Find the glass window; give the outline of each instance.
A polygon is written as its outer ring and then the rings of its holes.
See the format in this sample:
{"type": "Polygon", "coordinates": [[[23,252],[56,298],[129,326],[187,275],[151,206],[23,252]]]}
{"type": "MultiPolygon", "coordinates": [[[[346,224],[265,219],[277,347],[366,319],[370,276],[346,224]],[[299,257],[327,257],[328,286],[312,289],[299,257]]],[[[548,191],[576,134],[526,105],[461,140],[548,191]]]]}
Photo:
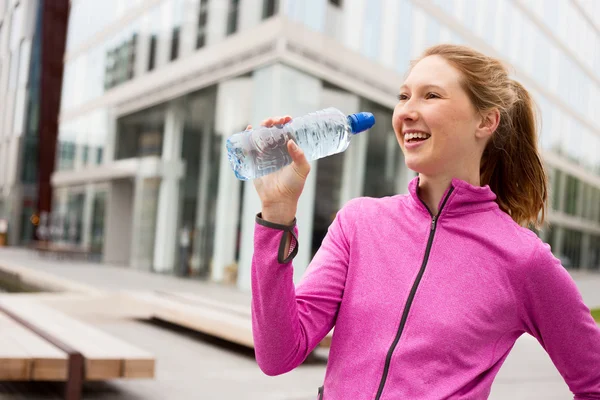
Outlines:
{"type": "Polygon", "coordinates": [[[95,253],[102,253],[104,241],[104,227],[106,204],[106,192],[103,191],[95,193],[93,203],[91,231],[91,251],[95,253]]]}
{"type": "Polygon", "coordinates": [[[217,200],[219,168],[219,162],[221,155],[222,136],[215,131],[212,117],[215,111],[216,87],[213,86],[186,96],[186,105],[181,157],[186,162],[186,173],[180,182],[181,210],[178,223],[180,229],[186,227],[191,233],[190,254],[181,252],[179,261],[186,269],[182,272],[186,274],[191,271],[196,275],[206,276],[209,269],[212,256],[215,228],[216,224],[215,215],[217,200]]]}
{"type": "Polygon", "coordinates": [[[579,269],[581,260],[581,250],[582,232],[569,229],[564,229],[563,235],[563,247],[561,253],[561,260],[565,268],[574,269],[579,269]]]}
{"type": "Polygon", "coordinates": [[[577,215],[577,207],[579,196],[579,185],[581,184],[579,180],[567,174],[565,192],[566,190],[565,199],[565,203],[563,211],[568,214],[573,216],[577,215]]]}
{"type": "Polygon", "coordinates": [[[149,156],[160,156],[162,152],[163,133],[164,129],[165,105],[161,105],[123,117],[118,120],[118,126],[116,144],[116,160],[122,159],[149,156]]]}
{"type": "Polygon", "coordinates": [[[180,42],[181,28],[183,21],[183,8],[184,4],[182,0],[173,0],[172,7],[173,5],[173,22],[171,34],[170,59],[172,61],[177,59],[179,55],[180,51],[180,42]]]}
{"type": "Polygon", "coordinates": [[[562,171],[558,169],[554,169],[553,179],[552,194],[552,209],[559,210],[560,205],[561,189],[562,171]]]}
{"type": "Polygon", "coordinates": [[[196,49],[203,48],[206,43],[206,36],[208,13],[208,0],[201,0],[198,21],[198,26],[196,42],[196,49]]]}
{"type": "Polygon", "coordinates": [[[382,0],[371,0],[368,7],[366,7],[365,13],[363,30],[362,53],[368,57],[373,58],[377,58],[379,54],[379,48],[381,29],[381,16],[382,0]]]}
{"type": "Polygon", "coordinates": [[[412,22],[413,20],[412,15],[413,7],[410,0],[399,0],[400,2],[397,27],[398,27],[398,40],[396,40],[397,45],[396,58],[396,62],[397,70],[400,74],[404,74],[407,70],[409,65],[411,50],[411,40],[408,39],[412,37],[412,22]]]}
{"type": "Polygon", "coordinates": [[[227,22],[227,30],[226,32],[228,36],[236,32],[238,28],[238,18],[239,4],[239,0],[229,0],[229,6],[227,22]]]}
{"type": "Polygon", "coordinates": [[[74,162],[75,158],[76,146],[74,142],[65,141],[59,139],[57,149],[58,147],[58,155],[57,159],[58,163],[58,170],[70,170],[74,168],[74,162]]]}
{"type": "Polygon", "coordinates": [[[440,42],[441,28],[440,23],[436,19],[428,17],[427,20],[427,41],[426,45],[427,47],[439,44],[440,42]]]}
{"type": "Polygon", "coordinates": [[[176,27],[173,29],[172,36],[171,49],[170,60],[172,61],[177,59],[179,54],[180,36],[180,27],[176,27]]]}
{"type": "Polygon", "coordinates": [[[483,26],[484,37],[488,44],[493,45],[495,44],[496,31],[498,27],[497,21],[502,21],[502,19],[498,18],[499,6],[500,2],[494,1],[486,1],[481,3],[483,3],[485,8],[484,27],[483,26]]]}
{"type": "Polygon", "coordinates": [[[148,71],[152,71],[155,68],[156,64],[157,41],[157,36],[158,35],[154,34],[150,36],[149,54],[148,67],[148,71]]]}
{"type": "Polygon", "coordinates": [[[278,6],[279,0],[264,0],[263,3],[263,7],[262,18],[265,19],[269,18],[274,15],[278,12],[278,6]]]}
{"type": "Polygon", "coordinates": [[[478,0],[464,0],[464,21],[467,28],[472,31],[475,31],[476,25],[476,16],[478,0]]]}
{"type": "Polygon", "coordinates": [[[123,40],[114,47],[110,47],[106,50],[105,71],[105,89],[109,89],[133,78],[134,74],[137,37],[137,33],[133,33],[131,36],[123,40]]]}
{"type": "Polygon", "coordinates": [[[396,181],[401,168],[404,163],[400,147],[397,143],[391,122],[391,117],[393,110],[385,108],[377,104],[365,101],[362,109],[369,109],[375,116],[377,123],[374,127],[370,129],[367,136],[368,140],[365,172],[364,187],[363,192],[365,196],[374,197],[383,197],[397,194],[397,188],[396,181]]]}
{"type": "Polygon", "coordinates": [[[590,243],[588,259],[589,263],[588,267],[594,270],[600,270],[600,235],[591,235],[590,239],[590,243]]]}
{"type": "Polygon", "coordinates": [[[82,165],[85,166],[88,164],[89,156],[89,146],[87,145],[83,145],[82,150],[82,165]]]}

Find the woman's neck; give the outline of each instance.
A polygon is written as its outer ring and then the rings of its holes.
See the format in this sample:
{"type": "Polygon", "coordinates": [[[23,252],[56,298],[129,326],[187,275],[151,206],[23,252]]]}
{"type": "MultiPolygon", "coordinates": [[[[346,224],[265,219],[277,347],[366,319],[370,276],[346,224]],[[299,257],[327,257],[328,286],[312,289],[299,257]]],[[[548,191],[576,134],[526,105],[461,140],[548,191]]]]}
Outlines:
{"type": "Polygon", "coordinates": [[[437,216],[439,212],[439,206],[444,194],[451,184],[453,178],[460,179],[474,186],[480,186],[480,178],[478,174],[473,176],[454,176],[450,175],[438,176],[427,176],[423,174],[419,174],[419,181],[418,194],[420,198],[427,206],[433,215],[437,216]]]}

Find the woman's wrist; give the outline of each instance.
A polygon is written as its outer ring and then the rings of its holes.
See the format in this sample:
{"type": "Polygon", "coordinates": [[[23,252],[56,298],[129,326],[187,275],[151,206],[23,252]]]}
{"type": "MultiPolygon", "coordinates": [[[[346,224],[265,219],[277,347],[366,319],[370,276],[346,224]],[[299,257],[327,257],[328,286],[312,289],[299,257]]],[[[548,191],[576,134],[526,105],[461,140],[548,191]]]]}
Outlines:
{"type": "Polygon", "coordinates": [[[294,221],[296,213],[296,207],[284,206],[274,206],[269,207],[263,207],[261,214],[263,220],[276,224],[290,226],[294,221]]]}

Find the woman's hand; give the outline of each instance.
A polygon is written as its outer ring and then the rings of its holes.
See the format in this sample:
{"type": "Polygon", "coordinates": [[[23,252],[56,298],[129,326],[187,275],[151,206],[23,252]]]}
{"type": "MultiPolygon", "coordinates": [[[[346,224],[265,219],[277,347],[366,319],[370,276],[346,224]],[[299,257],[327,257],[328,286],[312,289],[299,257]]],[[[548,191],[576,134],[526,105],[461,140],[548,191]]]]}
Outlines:
{"type": "MultiPolygon", "coordinates": [[[[310,165],[306,159],[303,151],[290,139],[287,144],[288,151],[292,159],[292,163],[273,173],[261,177],[254,180],[254,184],[262,204],[262,216],[264,220],[274,223],[285,225],[290,225],[293,221],[296,214],[298,201],[310,170],[310,165]]],[[[265,119],[260,125],[270,127],[274,125],[287,123],[293,119],[289,116],[265,119]]],[[[251,129],[250,124],[247,129],[251,129]]]]}

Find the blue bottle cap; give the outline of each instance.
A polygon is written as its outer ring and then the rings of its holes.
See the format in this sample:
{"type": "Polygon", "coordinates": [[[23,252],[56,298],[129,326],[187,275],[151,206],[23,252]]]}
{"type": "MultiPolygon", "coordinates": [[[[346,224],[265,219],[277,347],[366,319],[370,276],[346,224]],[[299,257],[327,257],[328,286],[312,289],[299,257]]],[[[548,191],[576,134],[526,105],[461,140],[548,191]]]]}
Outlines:
{"type": "Polygon", "coordinates": [[[348,120],[352,130],[353,135],[369,129],[375,124],[375,119],[373,114],[368,112],[361,112],[357,113],[348,115],[348,120]]]}

